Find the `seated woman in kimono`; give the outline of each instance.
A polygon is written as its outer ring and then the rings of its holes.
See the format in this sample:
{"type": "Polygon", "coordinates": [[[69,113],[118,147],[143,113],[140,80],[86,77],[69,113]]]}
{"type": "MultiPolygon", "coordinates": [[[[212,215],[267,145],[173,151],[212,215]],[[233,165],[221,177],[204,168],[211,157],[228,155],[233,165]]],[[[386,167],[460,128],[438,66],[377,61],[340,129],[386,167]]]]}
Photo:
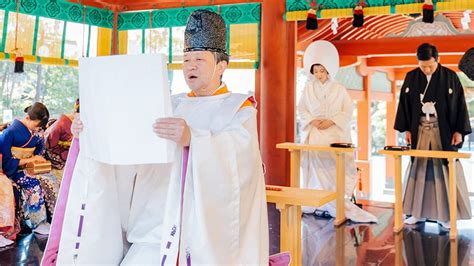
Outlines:
{"type": "MultiPolygon", "coordinates": [[[[309,46],[306,51],[304,61],[306,71],[311,75],[298,104],[298,111],[301,122],[302,130],[301,143],[322,146],[328,146],[332,143],[343,142],[351,142],[350,126],[353,110],[352,101],[345,87],[334,79],[339,69],[339,56],[336,48],[330,43],[326,41],[317,41],[309,46]]],[[[303,152],[301,161],[303,177],[302,188],[330,190],[334,191],[336,186],[336,163],[334,155],[328,152],[303,152]]],[[[346,199],[345,208],[345,216],[354,222],[377,222],[377,217],[361,209],[346,199]]],[[[352,155],[346,156],[345,175],[345,191],[347,196],[351,196],[357,182],[356,168],[354,159],[352,155]]],[[[322,206],[322,210],[328,211],[331,216],[335,217],[336,212],[335,201],[322,206]]],[[[316,208],[303,206],[303,212],[308,213],[316,212],[316,208]]]]}
{"type": "Polygon", "coordinates": [[[44,149],[44,141],[39,135],[40,130],[44,127],[49,118],[49,113],[46,107],[41,103],[37,102],[25,109],[26,117],[21,120],[14,120],[12,124],[0,134],[0,151],[3,156],[2,161],[3,169],[7,177],[14,182],[21,191],[21,203],[20,210],[27,225],[31,227],[36,233],[43,234],[48,234],[50,225],[48,221],[47,211],[52,216],[57,196],[58,190],[56,179],[52,174],[42,174],[34,175],[27,172],[26,167],[27,163],[42,162],[47,162],[41,155],[44,149]]]}
{"type": "Polygon", "coordinates": [[[68,156],[69,150],[73,136],[71,132],[71,125],[74,118],[74,114],[79,112],[79,99],[76,99],[74,106],[74,113],[61,115],[45,132],[45,158],[51,162],[52,166],[52,173],[60,180],[62,180],[63,170],[68,156]]]}

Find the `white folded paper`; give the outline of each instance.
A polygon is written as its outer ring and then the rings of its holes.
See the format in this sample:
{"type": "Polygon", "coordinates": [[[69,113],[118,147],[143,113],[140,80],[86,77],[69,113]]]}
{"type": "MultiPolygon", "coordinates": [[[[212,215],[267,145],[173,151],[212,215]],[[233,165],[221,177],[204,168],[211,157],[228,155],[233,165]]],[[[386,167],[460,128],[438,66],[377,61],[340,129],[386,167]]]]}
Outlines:
{"type": "Polygon", "coordinates": [[[81,153],[90,158],[107,164],[146,164],[171,162],[174,157],[175,143],[157,137],[153,132],[152,125],[157,118],[168,117],[172,115],[166,60],[163,54],[148,55],[128,55],[81,58],[79,63],[80,110],[84,128],[80,138],[80,145],[81,153]]]}

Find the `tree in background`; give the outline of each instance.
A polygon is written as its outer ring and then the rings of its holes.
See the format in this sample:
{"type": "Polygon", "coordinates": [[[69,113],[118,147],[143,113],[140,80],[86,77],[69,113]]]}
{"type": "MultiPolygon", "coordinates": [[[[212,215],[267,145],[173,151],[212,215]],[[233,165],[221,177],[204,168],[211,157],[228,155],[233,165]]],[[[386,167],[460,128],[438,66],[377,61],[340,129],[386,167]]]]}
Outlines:
{"type": "Polygon", "coordinates": [[[21,74],[13,74],[13,63],[9,61],[0,61],[0,116],[3,122],[3,109],[13,109],[13,117],[22,117],[24,108],[36,101],[43,102],[48,108],[52,117],[56,117],[63,113],[70,113],[75,99],[78,98],[78,68],[59,66],[50,66],[38,64],[25,64],[25,73],[21,74]]]}

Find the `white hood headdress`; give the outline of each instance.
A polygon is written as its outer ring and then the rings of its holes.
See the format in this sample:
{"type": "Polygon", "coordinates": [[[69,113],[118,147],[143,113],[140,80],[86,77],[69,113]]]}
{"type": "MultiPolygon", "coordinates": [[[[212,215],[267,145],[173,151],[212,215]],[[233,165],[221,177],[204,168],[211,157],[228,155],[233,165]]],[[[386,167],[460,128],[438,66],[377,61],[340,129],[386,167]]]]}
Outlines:
{"type": "Polygon", "coordinates": [[[310,77],[314,76],[310,72],[311,66],[315,64],[320,64],[324,66],[329,73],[331,79],[334,79],[338,72],[340,67],[339,62],[339,54],[335,46],[331,43],[327,41],[315,41],[309,45],[305,51],[303,61],[305,73],[310,77]]]}

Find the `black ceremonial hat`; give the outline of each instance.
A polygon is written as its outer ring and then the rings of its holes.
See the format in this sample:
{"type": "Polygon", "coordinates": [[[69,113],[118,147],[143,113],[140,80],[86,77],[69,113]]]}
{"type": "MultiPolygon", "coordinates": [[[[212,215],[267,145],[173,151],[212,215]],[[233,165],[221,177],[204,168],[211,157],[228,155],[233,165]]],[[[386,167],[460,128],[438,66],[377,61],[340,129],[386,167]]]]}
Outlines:
{"type": "Polygon", "coordinates": [[[218,14],[214,12],[206,10],[197,10],[191,13],[188,19],[185,31],[184,46],[184,52],[197,51],[206,51],[217,52],[227,54],[226,47],[226,26],[222,17],[218,14]]]}

